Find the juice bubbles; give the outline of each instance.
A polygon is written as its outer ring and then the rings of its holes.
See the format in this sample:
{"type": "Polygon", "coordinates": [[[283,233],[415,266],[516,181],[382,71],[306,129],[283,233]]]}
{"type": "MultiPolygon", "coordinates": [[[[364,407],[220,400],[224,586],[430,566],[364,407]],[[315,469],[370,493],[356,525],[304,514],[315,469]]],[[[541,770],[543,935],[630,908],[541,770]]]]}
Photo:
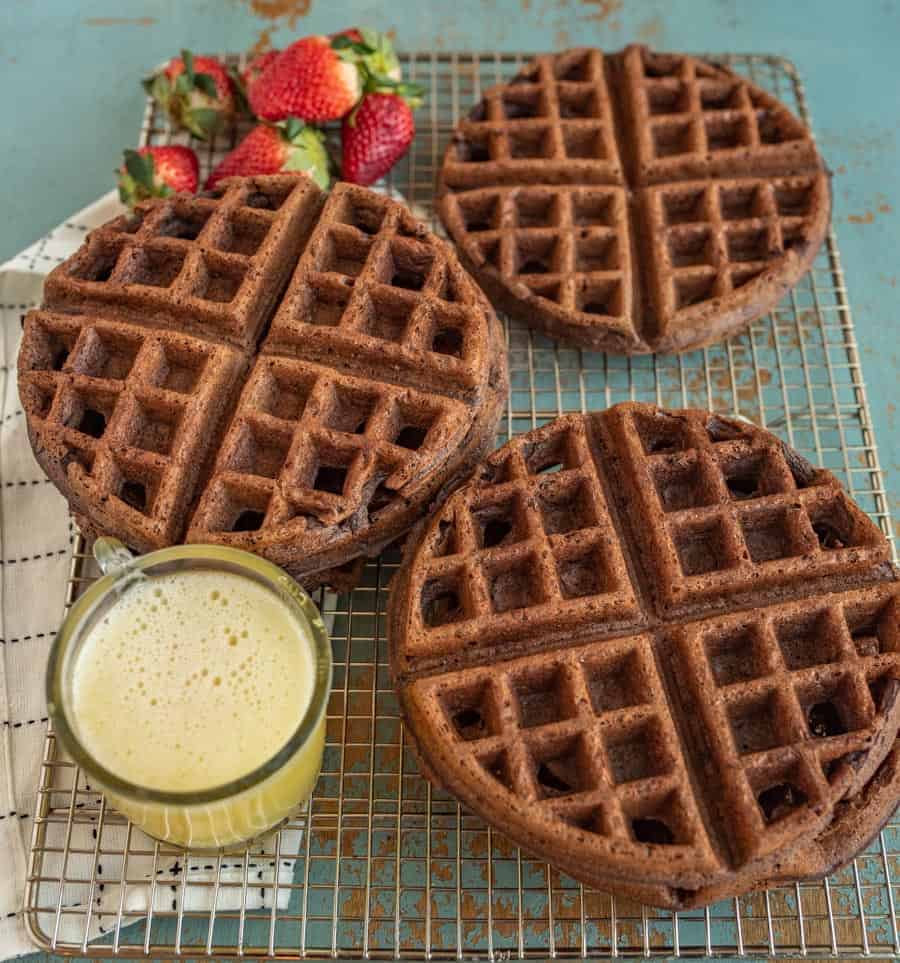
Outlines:
{"type": "Polygon", "coordinates": [[[310,625],[270,583],[228,570],[196,568],[136,576],[110,592],[76,631],[81,636],[67,658],[64,717],[72,739],[89,761],[76,757],[103,788],[111,804],[152,836],[194,848],[216,848],[245,840],[274,826],[312,792],[321,764],[325,733],[324,701],[316,719],[307,719],[317,685],[317,651],[310,625]]]}

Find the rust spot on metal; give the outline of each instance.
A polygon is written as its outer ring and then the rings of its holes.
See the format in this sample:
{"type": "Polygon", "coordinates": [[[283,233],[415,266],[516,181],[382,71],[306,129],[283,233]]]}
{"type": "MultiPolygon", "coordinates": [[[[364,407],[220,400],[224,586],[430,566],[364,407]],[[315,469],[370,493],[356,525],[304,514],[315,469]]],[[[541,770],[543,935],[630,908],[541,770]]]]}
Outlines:
{"type": "Polygon", "coordinates": [[[871,210],[867,210],[863,215],[848,215],[847,221],[854,224],[872,224],[875,218],[874,214],[871,210]]]}

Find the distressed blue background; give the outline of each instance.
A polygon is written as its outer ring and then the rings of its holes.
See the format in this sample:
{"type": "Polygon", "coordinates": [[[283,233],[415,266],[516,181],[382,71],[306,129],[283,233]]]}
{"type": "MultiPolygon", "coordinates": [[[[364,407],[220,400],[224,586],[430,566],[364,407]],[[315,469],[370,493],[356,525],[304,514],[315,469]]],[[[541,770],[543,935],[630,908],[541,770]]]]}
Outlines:
{"type": "Polygon", "coordinates": [[[900,516],[900,454],[897,450],[895,386],[898,366],[896,310],[898,296],[900,221],[900,156],[898,152],[900,73],[896,66],[900,6],[891,0],[818,0],[484,0],[455,0],[451,4],[395,0],[391,4],[342,0],[33,0],[19,3],[5,0],[0,11],[0,86],[8,106],[2,129],[0,262],[109,188],[122,146],[134,143],[143,105],[138,75],[184,45],[202,51],[245,49],[255,44],[281,45],[300,33],[327,32],[355,22],[395,31],[399,48],[534,50],[582,43],[615,48],[634,40],[674,49],[781,53],[795,61],[805,81],[810,108],[823,152],[834,172],[834,214],[891,505],[900,516]]]}

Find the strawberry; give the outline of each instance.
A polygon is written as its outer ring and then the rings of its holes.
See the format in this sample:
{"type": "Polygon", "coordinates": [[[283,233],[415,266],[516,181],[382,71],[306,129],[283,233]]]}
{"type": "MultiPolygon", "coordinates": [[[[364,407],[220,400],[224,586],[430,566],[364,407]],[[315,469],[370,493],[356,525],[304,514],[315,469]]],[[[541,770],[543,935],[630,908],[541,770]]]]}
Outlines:
{"type": "Polygon", "coordinates": [[[331,36],[312,36],[301,39],[290,45],[268,65],[249,93],[250,107],[259,118],[274,121],[290,116],[300,117],[309,122],[321,122],[341,118],[357,103],[369,78],[376,77],[390,81],[399,81],[399,64],[388,37],[366,28],[353,28],[331,36]]]}
{"type": "Polygon", "coordinates": [[[240,79],[243,85],[244,90],[247,94],[260,77],[265,70],[278,56],[280,52],[274,49],[258,54],[250,60],[240,75],[240,79]]]}
{"type": "Polygon", "coordinates": [[[358,108],[344,120],[342,127],[342,176],[344,180],[364,185],[370,185],[385,175],[407,151],[415,133],[415,126],[412,107],[416,105],[416,98],[408,95],[409,88],[401,85],[397,89],[405,89],[408,94],[376,91],[366,94],[358,108]]]}
{"type": "Polygon", "coordinates": [[[184,146],[161,146],[157,147],[143,147],[136,151],[128,149],[124,150],[124,162],[119,171],[119,194],[121,201],[131,207],[136,203],[151,197],[164,197],[174,193],[194,193],[197,189],[199,168],[197,156],[193,150],[184,146]]]}
{"type": "Polygon", "coordinates": [[[283,125],[259,124],[219,163],[209,176],[204,186],[209,190],[224,178],[240,175],[272,174],[282,172],[305,173],[325,190],[329,185],[328,157],[324,144],[324,135],[314,128],[307,126],[298,118],[288,118],[283,125]]]}
{"type": "Polygon", "coordinates": [[[362,88],[360,73],[356,63],[343,57],[328,38],[323,36],[311,36],[297,41],[285,49],[266,69],[248,93],[252,110],[261,119],[277,121],[293,115],[314,122],[337,119],[349,111],[359,98],[362,88]]]}
{"type": "Polygon", "coordinates": [[[144,82],[145,87],[174,121],[202,140],[208,140],[226,125],[235,112],[235,101],[232,81],[225,67],[216,58],[201,56],[194,57],[189,50],[183,50],[181,58],[173,58],[164,69],[144,82]]]}

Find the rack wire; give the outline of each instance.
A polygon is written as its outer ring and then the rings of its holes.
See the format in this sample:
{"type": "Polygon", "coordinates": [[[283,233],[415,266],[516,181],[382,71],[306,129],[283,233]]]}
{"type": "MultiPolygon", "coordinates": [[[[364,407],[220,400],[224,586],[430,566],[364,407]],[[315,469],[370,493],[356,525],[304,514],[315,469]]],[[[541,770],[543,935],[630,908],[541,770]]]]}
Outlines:
{"type": "MultiPolygon", "coordinates": [[[[350,595],[319,597],[332,629],[335,664],[323,773],[311,803],[268,839],[200,863],[129,828],[62,755],[51,730],[47,736],[28,877],[25,916],[35,940],[46,950],[104,957],[241,956],[469,959],[675,955],[893,956],[899,954],[900,820],[896,816],[855,861],[826,881],[786,885],[694,911],[673,913],[637,905],[585,887],[524,853],[423,779],[405,738],[388,675],[384,619],[388,583],[400,557],[390,550],[366,568],[363,584],[350,595]]],[[[890,538],[891,526],[838,247],[832,232],[811,271],[769,315],[726,343],[682,356],[622,358],[569,349],[513,323],[508,326],[511,394],[498,442],[567,411],[603,407],[629,399],[734,412],[775,430],[810,459],[833,470],[890,538]]],[[[486,86],[515,74],[528,54],[425,53],[404,55],[405,74],[430,90],[409,155],[393,172],[392,181],[421,216],[430,219],[434,177],[456,119],[486,86]]],[[[781,98],[809,122],[802,82],[790,61],[764,54],[716,57],[781,98]]],[[[141,143],[191,142],[172,131],[148,101],[141,143]]],[[[80,541],[72,559],[67,605],[95,575],[80,541]]],[[[242,130],[210,145],[195,144],[206,170],[233,145],[242,130]]]]}

